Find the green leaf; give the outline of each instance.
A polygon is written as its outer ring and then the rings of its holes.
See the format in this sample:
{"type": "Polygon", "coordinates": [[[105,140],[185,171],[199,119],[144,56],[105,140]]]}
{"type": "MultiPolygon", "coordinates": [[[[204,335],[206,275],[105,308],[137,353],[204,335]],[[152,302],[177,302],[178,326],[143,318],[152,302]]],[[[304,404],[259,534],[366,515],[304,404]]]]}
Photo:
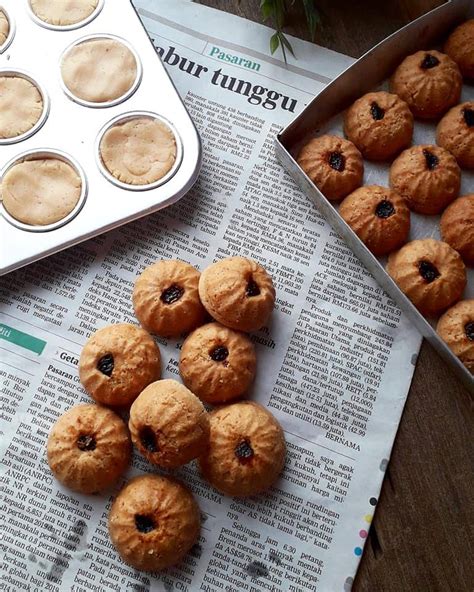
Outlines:
{"type": "Polygon", "coordinates": [[[314,41],[314,38],[317,26],[319,22],[319,15],[316,9],[314,4],[314,0],[302,0],[307,20],[308,24],[309,31],[311,36],[311,40],[314,41]]]}
{"type": "Polygon", "coordinates": [[[278,32],[274,33],[276,34],[273,34],[270,40],[270,50],[273,55],[278,48],[280,44],[280,40],[278,32]]]}
{"type": "Polygon", "coordinates": [[[285,35],[281,32],[280,31],[279,36],[280,40],[282,44],[282,46],[287,48],[293,56],[294,58],[295,56],[295,55],[292,47],[285,35]]]}
{"type": "Polygon", "coordinates": [[[261,0],[260,6],[262,15],[262,19],[265,21],[269,19],[270,17],[274,16],[275,8],[274,1],[272,0],[261,0]]]}

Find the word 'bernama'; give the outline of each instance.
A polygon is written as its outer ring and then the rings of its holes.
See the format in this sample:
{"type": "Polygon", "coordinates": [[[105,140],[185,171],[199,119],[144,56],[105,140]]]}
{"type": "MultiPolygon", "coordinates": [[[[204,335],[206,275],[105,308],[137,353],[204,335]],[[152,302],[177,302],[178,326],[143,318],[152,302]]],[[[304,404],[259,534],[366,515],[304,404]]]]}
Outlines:
{"type": "MultiPolygon", "coordinates": [[[[285,111],[294,113],[297,105],[297,100],[260,85],[254,85],[250,82],[233,77],[223,73],[221,68],[212,71],[211,82],[214,86],[219,86],[223,89],[246,97],[248,103],[253,105],[260,106],[268,110],[273,110],[278,107],[285,111]]],[[[178,54],[175,47],[169,46],[167,51],[159,46],[155,46],[156,50],[162,59],[164,63],[171,67],[177,67],[183,72],[198,78],[204,73],[210,73],[208,68],[178,54]]]]}

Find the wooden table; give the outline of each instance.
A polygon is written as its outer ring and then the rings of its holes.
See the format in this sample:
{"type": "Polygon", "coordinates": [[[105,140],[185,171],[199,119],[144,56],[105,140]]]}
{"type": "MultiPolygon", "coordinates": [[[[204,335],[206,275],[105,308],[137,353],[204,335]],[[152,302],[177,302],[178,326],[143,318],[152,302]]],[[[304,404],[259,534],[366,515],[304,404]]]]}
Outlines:
{"type": "MultiPolygon", "coordinates": [[[[474,588],[474,508],[473,411],[472,398],[432,348],[424,342],[390,462],[377,511],[354,586],[354,592],[472,592],[474,588]]],[[[318,44],[357,58],[379,41],[411,20],[441,4],[444,0],[365,0],[361,2],[346,0],[315,0],[321,12],[321,23],[315,40],[318,44]]],[[[201,3],[259,21],[259,0],[201,0],[201,3]]],[[[289,33],[308,40],[303,12],[296,1],[287,29],[289,33]]]]}

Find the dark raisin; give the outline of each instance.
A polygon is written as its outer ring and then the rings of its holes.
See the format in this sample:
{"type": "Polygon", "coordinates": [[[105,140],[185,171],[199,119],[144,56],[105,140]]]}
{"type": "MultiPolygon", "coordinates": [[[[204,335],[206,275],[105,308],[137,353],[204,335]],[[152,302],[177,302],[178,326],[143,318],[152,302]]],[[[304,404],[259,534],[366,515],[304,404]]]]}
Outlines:
{"type": "Polygon", "coordinates": [[[430,170],[434,170],[438,165],[439,163],[439,159],[435,154],[430,151],[426,149],[423,149],[423,154],[425,158],[427,168],[430,170]]]}
{"type": "Polygon", "coordinates": [[[422,69],[430,69],[436,67],[440,63],[439,59],[431,54],[427,53],[424,58],[420,65],[422,69]]]}
{"type": "Polygon", "coordinates": [[[375,101],[371,103],[371,106],[370,111],[373,119],[376,120],[381,120],[383,119],[385,114],[385,110],[379,106],[377,102],[375,102],[375,101]]]}
{"type": "Polygon", "coordinates": [[[114,368],[114,358],[112,354],[107,354],[102,356],[97,363],[97,369],[103,374],[109,377],[112,375],[114,368]]]}
{"type": "Polygon", "coordinates": [[[465,122],[468,127],[473,127],[474,125],[474,109],[465,108],[463,111],[463,114],[465,122]]]}
{"type": "Polygon", "coordinates": [[[139,434],[140,440],[142,444],[146,450],[153,453],[158,451],[158,448],[154,431],[150,427],[146,426],[141,429],[139,434]]]}
{"type": "Polygon", "coordinates": [[[436,267],[430,262],[425,260],[421,260],[418,265],[419,272],[423,279],[428,283],[430,283],[437,279],[440,275],[440,273],[436,267]]]}
{"type": "Polygon", "coordinates": [[[248,440],[244,439],[236,445],[235,450],[235,454],[238,459],[240,463],[245,463],[250,461],[254,455],[254,452],[248,440]]]}
{"type": "Polygon", "coordinates": [[[92,451],[96,449],[96,441],[94,437],[90,435],[84,435],[86,434],[79,436],[76,443],[79,450],[84,451],[92,451]]]}
{"type": "Polygon", "coordinates": [[[216,346],[210,353],[210,355],[211,359],[217,362],[221,362],[225,360],[228,357],[229,353],[228,349],[224,346],[216,346]]]}
{"type": "Polygon", "coordinates": [[[246,291],[246,293],[247,297],[251,297],[258,296],[260,293],[260,289],[257,283],[252,279],[250,279],[247,284],[246,291]]]}
{"type": "Polygon", "coordinates": [[[174,284],[170,286],[170,287],[163,291],[159,299],[166,304],[171,304],[177,301],[182,297],[184,293],[184,289],[174,284]]]}
{"type": "Polygon", "coordinates": [[[145,534],[149,533],[155,529],[155,524],[153,520],[150,516],[137,514],[135,516],[135,524],[138,531],[145,534]]]}
{"type": "Polygon", "coordinates": [[[340,172],[344,171],[345,167],[345,158],[342,153],[336,151],[330,153],[329,156],[328,160],[330,167],[339,172],[340,172]]]}
{"type": "Polygon", "coordinates": [[[394,214],[396,210],[392,203],[387,200],[383,200],[377,204],[375,212],[378,217],[384,219],[388,218],[394,214]]]}
{"type": "Polygon", "coordinates": [[[465,329],[465,333],[467,337],[470,341],[474,341],[474,321],[471,321],[467,323],[464,328],[465,329]]]}

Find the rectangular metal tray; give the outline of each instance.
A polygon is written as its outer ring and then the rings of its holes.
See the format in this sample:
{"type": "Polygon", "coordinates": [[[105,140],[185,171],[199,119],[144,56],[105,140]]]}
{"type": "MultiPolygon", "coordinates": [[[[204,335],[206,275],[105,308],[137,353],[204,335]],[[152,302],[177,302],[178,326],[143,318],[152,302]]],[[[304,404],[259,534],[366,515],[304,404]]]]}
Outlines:
{"type": "MultiPolygon", "coordinates": [[[[316,134],[331,133],[342,135],[342,112],[360,96],[381,86],[406,56],[419,50],[436,47],[447,33],[464,20],[474,16],[474,3],[469,0],[452,0],[414,21],[393,34],[370,50],[320,92],[308,105],[276,138],[276,154],[280,161],[300,187],[311,199],[321,213],[359,258],[382,287],[412,321],[420,332],[451,366],[470,392],[474,394],[474,378],[436,333],[435,326],[422,316],[385,271],[384,261],[375,257],[339,215],[337,209],[326,199],[296,162],[296,156],[303,143],[316,134]]],[[[409,240],[436,235],[439,218],[434,219],[432,228],[420,218],[413,225],[409,240]]],[[[365,161],[366,175],[369,171],[371,183],[387,184],[386,179],[389,165],[378,165],[365,161]]],[[[461,195],[474,192],[474,174],[463,172],[461,195]]],[[[414,144],[418,134],[422,137],[429,132],[430,124],[415,122],[414,144]]],[[[468,270],[468,280],[467,297],[474,298],[474,270],[468,270]]],[[[462,101],[474,98],[474,87],[464,84],[462,101]]]]}
{"type": "Polygon", "coordinates": [[[56,229],[43,231],[33,227],[29,230],[21,229],[8,222],[8,216],[0,203],[0,276],[8,272],[174,203],[190,190],[198,175],[201,162],[201,143],[198,133],[147,34],[130,0],[99,0],[99,10],[96,17],[82,26],[65,30],[53,30],[35,22],[27,0],[0,0],[0,6],[10,15],[13,32],[11,43],[0,52],[0,70],[21,70],[32,76],[44,89],[50,105],[49,113],[43,125],[35,134],[20,142],[0,145],[0,176],[8,162],[27,151],[33,150],[44,151],[49,149],[64,152],[81,166],[87,180],[88,192],[83,207],[73,219],[56,229]],[[132,190],[120,187],[106,178],[99,169],[97,155],[97,140],[100,130],[115,117],[131,112],[153,112],[170,122],[178,139],[178,152],[181,156],[181,162],[176,171],[164,184],[149,190],[132,190]],[[79,104],[66,95],[60,75],[60,58],[64,50],[73,42],[87,36],[102,34],[117,36],[129,44],[141,63],[142,75],[138,87],[130,97],[110,107],[92,107],[79,104]]]}

